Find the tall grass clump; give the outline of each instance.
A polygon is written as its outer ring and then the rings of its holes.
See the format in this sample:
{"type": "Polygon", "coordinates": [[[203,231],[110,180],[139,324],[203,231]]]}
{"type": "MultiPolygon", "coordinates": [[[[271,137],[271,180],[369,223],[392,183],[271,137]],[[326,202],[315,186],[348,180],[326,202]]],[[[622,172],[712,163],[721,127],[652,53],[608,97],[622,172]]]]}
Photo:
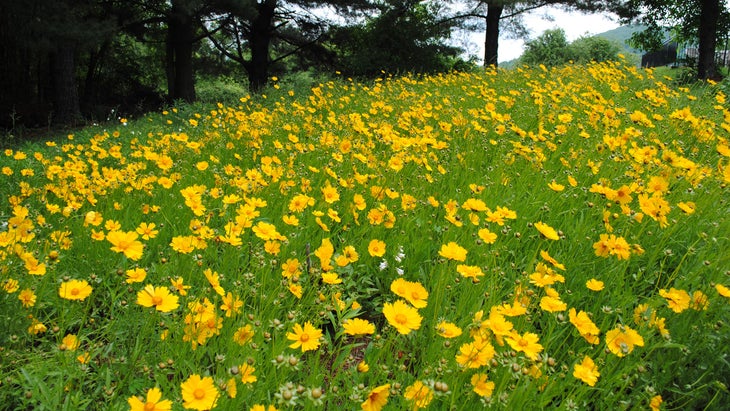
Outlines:
{"type": "Polygon", "coordinates": [[[367,85],[344,79],[322,82],[305,94],[281,87],[262,97],[243,97],[237,104],[173,109],[105,129],[94,129],[45,143],[5,149],[1,154],[0,253],[0,409],[366,409],[721,409],[730,399],[727,384],[730,379],[730,259],[728,185],[730,181],[730,116],[725,93],[712,83],[690,89],[672,86],[670,80],[616,61],[589,65],[386,78],[367,85]]]}

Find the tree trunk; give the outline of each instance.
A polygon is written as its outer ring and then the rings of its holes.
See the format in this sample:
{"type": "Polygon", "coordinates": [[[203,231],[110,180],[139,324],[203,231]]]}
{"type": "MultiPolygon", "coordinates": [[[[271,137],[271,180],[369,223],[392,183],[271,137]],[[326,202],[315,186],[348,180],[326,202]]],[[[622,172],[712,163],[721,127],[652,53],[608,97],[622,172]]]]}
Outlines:
{"type": "Polygon", "coordinates": [[[52,71],[54,99],[54,109],[53,122],[57,124],[68,125],[74,125],[81,117],[77,85],[75,74],[75,66],[74,49],[73,45],[67,42],[61,42],[57,47],[52,60],[52,71]]]}
{"type": "Polygon", "coordinates": [[[484,66],[487,67],[491,65],[498,66],[498,52],[499,30],[500,19],[504,6],[502,5],[496,5],[489,3],[487,11],[486,20],[485,50],[484,61],[484,66]]]}
{"type": "Polygon", "coordinates": [[[717,69],[715,61],[715,53],[717,28],[720,11],[720,4],[719,0],[701,0],[700,24],[698,36],[699,37],[698,64],[698,79],[717,79],[721,76],[717,69]]]}
{"type": "MultiPolygon", "coordinates": [[[[168,93],[167,98],[171,103],[175,98],[175,58],[175,50],[173,34],[173,30],[168,26],[166,42],[165,43],[165,72],[166,76],[168,93]]],[[[169,18],[168,23],[169,25],[169,18]]]]}
{"type": "Polygon", "coordinates": [[[195,101],[195,86],[193,64],[193,44],[195,40],[195,29],[193,15],[182,6],[179,1],[173,1],[171,11],[168,17],[167,59],[168,89],[169,96],[173,100],[181,99],[190,102],[195,101]],[[168,76],[172,75],[172,79],[168,76]]]}
{"type": "Polygon", "coordinates": [[[90,51],[90,53],[84,85],[81,104],[84,108],[84,112],[97,103],[98,96],[96,83],[99,67],[106,55],[107,51],[110,46],[110,40],[105,40],[99,48],[100,49],[90,51]]]}
{"type": "Polygon", "coordinates": [[[268,75],[270,62],[269,49],[272,32],[272,23],[277,5],[277,0],[265,0],[257,5],[258,14],[252,23],[251,31],[249,40],[251,52],[251,59],[247,69],[249,81],[249,88],[251,92],[256,92],[265,86],[268,80],[268,75]]]}

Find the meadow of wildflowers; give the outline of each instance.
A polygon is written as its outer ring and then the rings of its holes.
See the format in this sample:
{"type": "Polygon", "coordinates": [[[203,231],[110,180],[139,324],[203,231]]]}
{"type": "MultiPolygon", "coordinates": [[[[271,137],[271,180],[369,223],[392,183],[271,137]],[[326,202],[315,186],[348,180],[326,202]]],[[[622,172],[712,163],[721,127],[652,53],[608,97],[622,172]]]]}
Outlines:
{"type": "Polygon", "coordinates": [[[713,83],[686,89],[672,85],[671,79],[618,63],[387,78],[365,85],[344,78],[321,84],[306,93],[274,88],[269,95],[211,107],[183,107],[41,143],[5,148],[0,155],[0,316],[0,409],[235,410],[312,409],[721,409],[730,399],[730,236],[728,184],[730,180],[730,111],[723,91],[713,83]]]}

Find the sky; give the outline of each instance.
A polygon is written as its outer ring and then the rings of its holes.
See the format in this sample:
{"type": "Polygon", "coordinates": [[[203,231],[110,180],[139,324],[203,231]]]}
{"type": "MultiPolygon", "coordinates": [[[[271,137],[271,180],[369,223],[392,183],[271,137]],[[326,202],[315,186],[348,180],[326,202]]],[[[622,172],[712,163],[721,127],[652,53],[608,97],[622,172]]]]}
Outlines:
{"type": "MultiPolygon", "coordinates": [[[[568,12],[552,7],[545,7],[525,14],[524,19],[526,27],[530,30],[530,38],[534,39],[549,29],[561,28],[565,31],[567,40],[572,41],[583,35],[592,35],[614,29],[620,26],[616,18],[606,14],[588,14],[577,12],[568,12]],[[553,22],[545,18],[546,14],[553,17],[553,22]]],[[[498,62],[505,62],[519,57],[524,49],[524,40],[505,39],[502,35],[499,41],[498,62]]],[[[468,36],[468,52],[477,56],[481,62],[483,58],[484,48],[484,33],[473,33],[468,36]]]]}

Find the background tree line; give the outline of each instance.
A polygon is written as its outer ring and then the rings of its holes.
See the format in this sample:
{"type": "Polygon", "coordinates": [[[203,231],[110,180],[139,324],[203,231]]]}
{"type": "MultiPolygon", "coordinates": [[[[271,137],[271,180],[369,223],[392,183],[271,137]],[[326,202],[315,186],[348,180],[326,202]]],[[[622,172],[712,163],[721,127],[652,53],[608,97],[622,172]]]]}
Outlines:
{"type": "MultiPolygon", "coordinates": [[[[670,1],[648,0],[559,1],[457,0],[443,1],[421,0],[60,0],[6,0],[0,6],[0,128],[77,124],[87,119],[105,119],[115,107],[126,114],[151,110],[174,100],[195,101],[197,80],[224,76],[245,82],[253,93],[262,89],[271,77],[309,70],[330,73],[337,70],[348,76],[376,76],[386,72],[434,72],[471,67],[450,39],[455,29],[483,31],[485,40],[484,64],[497,64],[499,30],[508,30],[520,37],[528,33],[519,18],[524,12],[552,4],[583,11],[610,11],[626,20],[641,21],[651,29],[636,40],[651,48],[656,29],[670,24],[679,35],[700,39],[699,78],[717,77],[713,54],[718,36],[728,31],[728,12],[723,0],[670,1]]],[[[603,59],[607,48],[584,40],[582,59],[603,59]]]]}

